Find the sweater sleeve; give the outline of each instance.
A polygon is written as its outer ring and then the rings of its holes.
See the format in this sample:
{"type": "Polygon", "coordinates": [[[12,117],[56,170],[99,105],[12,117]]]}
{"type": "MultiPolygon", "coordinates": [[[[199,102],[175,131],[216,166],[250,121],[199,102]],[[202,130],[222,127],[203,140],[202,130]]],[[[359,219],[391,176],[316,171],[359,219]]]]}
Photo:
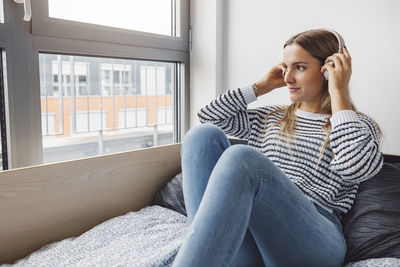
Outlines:
{"type": "Polygon", "coordinates": [[[197,114],[201,123],[211,123],[222,129],[226,134],[240,138],[248,138],[250,131],[251,114],[247,109],[247,105],[257,99],[251,86],[246,86],[246,87],[229,90],[225,93],[219,96],[209,104],[202,108],[197,114]]]}
{"type": "Polygon", "coordinates": [[[360,183],[374,176],[379,171],[383,164],[383,156],[380,151],[379,140],[379,134],[377,126],[375,122],[366,116],[358,114],[351,110],[344,110],[334,113],[330,119],[332,127],[330,135],[330,143],[334,156],[331,165],[332,170],[339,174],[345,181],[356,183],[360,183]]]}

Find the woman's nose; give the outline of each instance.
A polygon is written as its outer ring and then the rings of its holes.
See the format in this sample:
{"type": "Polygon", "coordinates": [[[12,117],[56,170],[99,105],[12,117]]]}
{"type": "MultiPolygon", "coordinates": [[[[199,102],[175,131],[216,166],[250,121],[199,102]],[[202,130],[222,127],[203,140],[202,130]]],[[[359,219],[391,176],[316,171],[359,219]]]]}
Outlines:
{"type": "Polygon", "coordinates": [[[286,71],[284,73],[284,79],[285,83],[293,83],[295,79],[294,78],[293,72],[290,70],[286,69],[286,71]]]}

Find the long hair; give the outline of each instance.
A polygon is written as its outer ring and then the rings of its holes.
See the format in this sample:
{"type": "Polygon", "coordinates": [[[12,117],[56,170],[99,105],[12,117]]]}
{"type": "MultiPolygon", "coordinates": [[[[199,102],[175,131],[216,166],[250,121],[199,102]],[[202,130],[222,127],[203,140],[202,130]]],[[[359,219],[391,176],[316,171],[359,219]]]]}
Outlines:
{"type": "MultiPolygon", "coordinates": [[[[284,48],[289,45],[296,44],[300,46],[308,52],[313,57],[319,60],[322,67],[325,63],[326,58],[339,51],[339,44],[337,39],[334,34],[326,30],[320,29],[315,29],[296,34],[285,42],[283,49],[284,48]]],[[[279,122],[272,124],[269,128],[276,125],[280,125],[281,127],[279,133],[280,140],[282,140],[285,136],[288,143],[289,150],[290,152],[290,144],[295,130],[296,122],[295,110],[299,108],[300,103],[293,102],[287,107],[275,110],[270,113],[266,116],[266,123],[269,116],[276,113],[283,113],[283,115],[279,122]]],[[[332,116],[331,101],[330,95],[328,89],[328,81],[325,79],[323,86],[323,91],[321,101],[322,113],[330,115],[327,121],[322,128],[326,135],[325,140],[321,147],[318,161],[315,168],[317,167],[322,157],[324,152],[330,141],[329,136],[331,130],[331,126],[329,118],[332,116]]],[[[351,109],[359,114],[365,115],[357,110],[352,100],[350,99],[351,109]]],[[[380,137],[383,135],[377,123],[376,122],[380,137]]],[[[265,131],[267,134],[267,128],[265,123],[265,131]]]]}

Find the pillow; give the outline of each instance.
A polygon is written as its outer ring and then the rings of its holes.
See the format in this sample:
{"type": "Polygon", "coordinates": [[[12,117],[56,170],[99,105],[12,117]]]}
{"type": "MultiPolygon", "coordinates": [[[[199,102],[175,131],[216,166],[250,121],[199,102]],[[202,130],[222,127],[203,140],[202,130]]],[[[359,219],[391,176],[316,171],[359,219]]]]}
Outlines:
{"type": "Polygon", "coordinates": [[[160,190],[155,196],[152,204],[162,206],[178,212],[186,216],[187,216],[186,211],[182,187],[182,173],[179,173],[160,190]]]}
{"type": "Polygon", "coordinates": [[[347,250],[345,263],[351,262],[355,262],[371,258],[400,258],[400,163],[389,163],[385,162],[381,170],[373,177],[361,183],[359,187],[356,199],[351,209],[348,213],[343,215],[342,222],[343,230],[347,245],[347,250]]]}

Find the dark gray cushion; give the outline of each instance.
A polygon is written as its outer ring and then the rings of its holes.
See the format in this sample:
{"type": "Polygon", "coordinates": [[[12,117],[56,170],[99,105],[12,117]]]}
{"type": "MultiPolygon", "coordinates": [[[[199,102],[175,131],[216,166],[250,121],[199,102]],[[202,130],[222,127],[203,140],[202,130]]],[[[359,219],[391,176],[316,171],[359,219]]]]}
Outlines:
{"type": "Polygon", "coordinates": [[[153,205],[157,205],[171,209],[180,213],[187,216],[185,206],[182,187],[182,173],[179,173],[166,184],[156,195],[153,200],[153,205]]]}
{"type": "Polygon", "coordinates": [[[347,214],[343,215],[342,222],[345,237],[347,244],[347,252],[345,262],[354,262],[372,258],[400,258],[400,163],[389,163],[385,162],[379,173],[370,179],[360,184],[356,200],[351,209],[347,214]]]}

